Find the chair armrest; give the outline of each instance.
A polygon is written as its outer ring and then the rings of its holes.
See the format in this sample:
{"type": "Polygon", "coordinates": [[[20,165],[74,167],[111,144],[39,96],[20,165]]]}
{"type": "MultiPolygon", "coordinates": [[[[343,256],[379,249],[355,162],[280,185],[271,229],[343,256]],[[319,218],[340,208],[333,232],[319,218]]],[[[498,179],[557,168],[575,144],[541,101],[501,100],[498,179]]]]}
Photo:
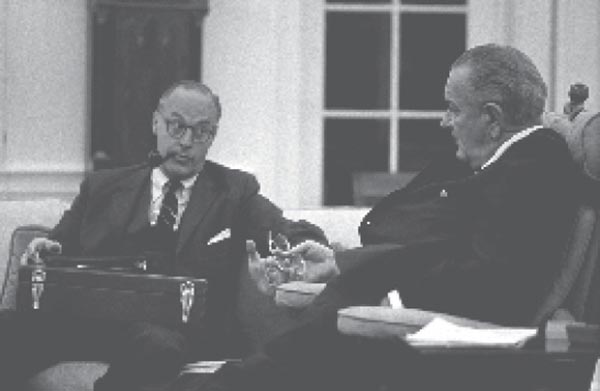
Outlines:
{"type": "Polygon", "coordinates": [[[292,308],[304,308],[311,304],[315,297],[319,295],[326,285],[325,283],[312,283],[300,281],[294,281],[279,285],[275,291],[275,301],[278,306],[292,308]]]}
{"type": "Polygon", "coordinates": [[[16,304],[16,292],[18,280],[18,271],[20,264],[20,259],[26,247],[33,238],[38,237],[46,237],[51,230],[47,226],[35,224],[20,226],[14,229],[11,236],[9,248],[9,255],[0,293],[0,309],[15,308],[16,304]]]}
{"type": "Polygon", "coordinates": [[[337,327],[341,334],[374,338],[399,338],[403,337],[407,334],[415,332],[436,318],[442,318],[457,325],[478,328],[493,328],[501,326],[493,324],[442,313],[410,308],[404,308],[396,309],[388,307],[378,306],[356,306],[340,309],[338,312],[337,327]]]}
{"type": "Polygon", "coordinates": [[[574,322],[576,322],[576,320],[574,316],[568,310],[563,308],[559,308],[553,313],[550,321],[574,322]]]}

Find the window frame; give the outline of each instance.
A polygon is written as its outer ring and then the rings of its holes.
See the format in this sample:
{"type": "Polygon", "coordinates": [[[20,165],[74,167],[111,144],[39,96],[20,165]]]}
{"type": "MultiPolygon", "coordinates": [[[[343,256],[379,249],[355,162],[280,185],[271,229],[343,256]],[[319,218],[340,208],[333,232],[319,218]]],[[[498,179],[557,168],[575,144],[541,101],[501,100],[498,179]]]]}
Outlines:
{"type": "MultiPolygon", "coordinates": [[[[328,3],[324,0],[323,11],[325,21],[326,15],[332,13],[385,14],[390,17],[390,29],[389,33],[390,51],[389,78],[390,82],[389,97],[389,108],[380,110],[334,109],[327,109],[323,103],[322,114],[323,122],[334,119],[382,119],[388,122],[389,141],[388,150],[388,173],[400,173],[399,163],[400,159],[400,121],[405,119],[416,120],[441,120],[444,110],[429,110],[401,109],[399,95],[400,86],[400,55],[402,50],[400,33],[402,14],[434,14],[451,15],[456,14],[465,15],[465,23],[468,24],[469,13],[468,4],[462,5],[424,5],[402,4],[402,0],[391,0],[389,4],[348,4],[328,3]]],[[[322,193],[322,203],[325,203],[326,193],[322,193]]],[[[323,67],[325,68],[326,54],[324,52],[323,67]]],[[[325,166],[325,157],[322,156],[324,172],[325,166]]],[[[465,35],[465,48],[467,44],[467,39],[465,35]]],[[[326,76],[324,69],[323,82],[326,76]]],[[[322,128],[323,136],[326,130],[322,128]]],[[[327,39],[324,33],[323,40],[327,39]]]]}
{"type": "MultiPolygon", "coordinates": [[[[288,146],[287,152],[295,151],[307,165],[299,169],[297,205],[304,208],[318,208],[324,205],[323,183],[324,167],[323,155],[324,125],[324,104],[325,38],[325,0],[302,0],[300,4],[300,39],[301,67],[299,71],[302,84],[299,99],[301,129],[298,130],[302,140],[311,139],[310,147],[303,142],[296,146],[288,146]]],[[[545,78],[551,83],[557,76],[552,69],[552,62],[557,60],[550,54],[551,36],[545,22],[536,17],[535,24],[531,23],[532,15],[547,15],[550,19],[552,3],[542,0],[533,0],[529,2],[517,2],[502,0],[468,0],[466,7],[466,48],[489,42],[513,45],[531,55],[545,78]]],[[[430,118],[440,114],[436,112],[415,112],[407,111],[398,118],[430,118]]],[[[550,95],[549,100],[549,109],[555,105],[556,95],[550,95]]],[[[340,112],[331,112],[332,115],[349,116],[354,114],[340,112]]],[[[394,152],[389,161],[397,165],[398,160],[394,152]]],[[[567,84],[560,77],[560,66],[558,67],[559,84],[567,84]]],[[[373,113],[369,115],[376,118],[387,113],[373,113]]],[[[397,138],[398,131],[391,131],[392,138],[397,138]]],[[[559,18],[564,12],[559,8],[559,18]]]]}

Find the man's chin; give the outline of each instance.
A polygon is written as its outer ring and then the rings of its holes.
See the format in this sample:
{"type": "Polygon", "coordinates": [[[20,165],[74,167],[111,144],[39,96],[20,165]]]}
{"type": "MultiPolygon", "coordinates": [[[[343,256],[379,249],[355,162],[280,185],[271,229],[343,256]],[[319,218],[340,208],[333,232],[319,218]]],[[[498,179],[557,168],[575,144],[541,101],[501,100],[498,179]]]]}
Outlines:
{"type": "Polygon", "coordinates": [[[178,163],[179,162],[169,160],[163,164],[163,170],[168,177],[173,178],[178,178],[183,179],[191,177],[198,173],[202,169],[191,165],[178,163]]]}
{"type": "Polygon", "coordinates": [[[458,160],[465,162],[469,162],[468,161],[466,154],[460,149],[459,148],[456,152],[456,156],[458,160]]]}

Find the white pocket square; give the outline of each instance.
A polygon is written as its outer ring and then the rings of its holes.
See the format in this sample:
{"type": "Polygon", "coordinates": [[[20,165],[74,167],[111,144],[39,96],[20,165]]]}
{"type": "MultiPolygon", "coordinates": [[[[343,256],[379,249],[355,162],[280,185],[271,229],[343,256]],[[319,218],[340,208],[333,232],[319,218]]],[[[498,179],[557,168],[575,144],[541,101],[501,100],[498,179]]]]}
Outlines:
{"type": "Polygon", "coordinates": [[[226,228],[211,238],[207,243],[207,245],[209,245],[222,241],[231,237],[231,230],[230,228],[226,228]]]}

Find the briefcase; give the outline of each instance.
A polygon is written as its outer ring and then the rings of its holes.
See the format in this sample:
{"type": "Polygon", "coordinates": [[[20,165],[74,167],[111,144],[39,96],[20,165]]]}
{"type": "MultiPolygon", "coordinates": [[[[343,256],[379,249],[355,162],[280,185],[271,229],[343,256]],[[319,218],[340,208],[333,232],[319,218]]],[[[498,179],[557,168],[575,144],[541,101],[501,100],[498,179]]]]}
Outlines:
{"type": "Polygon", "coordinates": [[[115,256],[85,256],[47,255],[43,257],[38,257],[35,264],[41,263],[49,267],[74,267],[80,269],[90,269],[105,270],[127,272],[145,272],[157,274],[165,274],[166,266],[170,264],[167,254],[150,252],[141,255],[115,256]]]}
{"type": "Polygon", "coordinates": [[[19,283],[17,293],[17,311],[48,313],[85,318],[124,321],[143,321],[171,326],[188,323],[201,324],[205,313],[207,286],[207,281],[203,279],[111,270],[101,270],[92,268],[58,267],[41,264],[21,266],[19,270],[19,283]]]}

